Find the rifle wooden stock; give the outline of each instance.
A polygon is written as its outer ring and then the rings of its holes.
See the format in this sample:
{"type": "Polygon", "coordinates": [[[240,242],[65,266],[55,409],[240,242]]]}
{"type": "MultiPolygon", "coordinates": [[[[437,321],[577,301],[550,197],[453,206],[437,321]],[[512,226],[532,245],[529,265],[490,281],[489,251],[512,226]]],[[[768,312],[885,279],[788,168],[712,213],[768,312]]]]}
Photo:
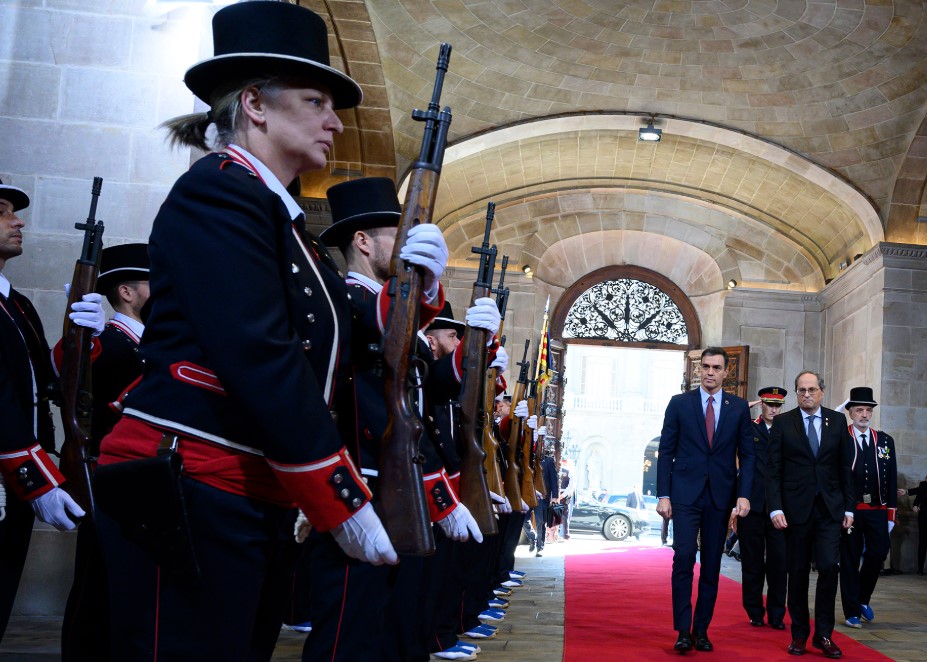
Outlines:
{"type": "Polygon", "coordinates": [[[91,339],[93,330],[73,323],[69,317],[72,303],[82,300],[84,295],[95,291],[99,268],[102,243],[103,223],[95,220],[96,208],[102,185],[102,178],[94,177],[90,210],[86,223],[79,223],[74,226],[84,232],[83,247],[72,276],[67,307],[64,319],[62,340],[63,358],[60,373],[60,409],[63,426],[64,440],[60,454],[60,469],[67,480],[62,486],[84,510],[88,519],[92,519],[94,503],[91,487],[91,463],[96,460],[87,454],[92,440],[90,435],[93,400],[91,386],[91,339]]]}
{"type": "MultiPolygon", "coordinates": [[[[495,396],[496,384],[499,373],[498,368],[489,368],[484,383],[483,408],[483,449],[486,454],[484,461],[484,469],[486,473],[488,489],[493,493],[500,496],[504,495],[504,488],[499,463],[499,444],[493,431],[493,417],[495,409],[495,396]]],[[[500,346],[505,346],[505,338],[502,334],[507,303],[508,289],[504,287],[504,280],[508,262],[508,256],[503,256],[499,282],[497,288],[493,290],[497,293],[497,303],[501,317],[498,335],[501,339],[500,346]]]]}
{"type": "Polygon", "coordinates": [[[379,457],[378,513],[398,554],[427,555],[435,552],[435,543],[424,488],[422,466],[424,460],[419,448],[423,425],[409,397],[421,380],[413,366],[414,356],[420,322],[420,306],[423,284],[421,269],[402,260],[399,255],[413,226],[431,221],[451,116],[450,109],[439,110],[440,97],[451,51],[450,44],[441,44],[433,95],[427,111],[413,110],[413,119],[426,122],[419,159],[413,166],[396,236],[387,289],[390,299],[389,311],[381,346],[382,351],[388,423],[382,439],[379,457]]]}
{"type": "MultiPolygon", "coordinates": [[[[535,487],[534,456],[533,452],[534,442],[533,436],[535,432],[526,426],[522,436],[522,461],[524,466],[521,476],[521,489],[522,497],[530,508],[536,507],[538,503],[535,487]]],[[[534,382],[529,382],[527,398],[529,417],[535,414],[536,404],[536,395],[534,391],[534,382]]]]}
{"type": "Polygon", "coordinates": [[[514,510],[520,509],[520,503],[523,499],[520,480],[520,464],[518,460],[518,454],[520,449],[523,426],[522,420],[514,414],[514,408],[524,397],[528,379],[528,364],[527,357],[531,339],[525,341],[523,360],[517,364],[520,368],[519,376],[514,389],[512,401],[513,405],[510,415],[510,427],[507,448],[507,464],[504,482],[505,492],[514,510]]]}
{"type": "MultiPolygon", "coordinates": [[[[491,338],[486,330],[469,327],[465,332],[461,388],[458,400],[461,407],[461,437],[460,454],[461,458],[460,499],[470,512],[484,534],[493,535],[499,532],[489,495],[485,466],[487,454],[484,450],[484,420],[481,414],[487,358],[487,343],[491,338]]],[[[492,276],[497,248],[489,246],[489,240],[495,205],[490,201],[487,208],[487,215],[483,245],[471,250],[480,255],[480,268],[472,291],[471,306],[480,298],[489,296],[492,286],[492,276]]]]}

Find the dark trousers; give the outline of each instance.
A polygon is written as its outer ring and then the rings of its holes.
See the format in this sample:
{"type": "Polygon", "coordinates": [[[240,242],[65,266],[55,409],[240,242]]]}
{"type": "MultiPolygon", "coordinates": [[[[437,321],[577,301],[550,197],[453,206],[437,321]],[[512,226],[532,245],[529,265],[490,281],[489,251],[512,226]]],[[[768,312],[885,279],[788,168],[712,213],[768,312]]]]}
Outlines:
{"type": "Polygon", "coordinates": [[[570,534],[569,528],[575,497],[564,497],[561,501],[565,507],[563,515],[563,520],[561,524],[560,534],[564,539],[568,539],[570,534]]]}
{"type": "Polygon", "coordinates": [[[817,573],[815,604],[815,637],[831,637],[835,621],[835,603],[838,581],[838,571],[842,522],[834,521],[821,497],[816,496],[809,520],[802,524],[789,523],[785,531],[788,580],[788,610],[792,621],[791,632],[793,639],[806,640],[810,633],[810,618],[808,600],[808,592],[811,560],[814,559],[817,573]]]}
{"type": "Polygon", "coordinates": [[[681,631],[707,632],[712,616],[717,596],[722,553],[731,509],[717,509],[714,505],[707,485],[695,503],[687,505],[673,503],[674,553],[672,576],[672,595],[674,622],[674,629],[681,631]],[[696,555],[700,551],[701,564],[697,599],[693,618],[691,601],[696,555]],[[701,551],[697,546],[701,530],[701,551]]]}
{"type": "Polygon", "coordinates": [[[494,574],[496,584],[510,580],[509,572],[514,569],[514,556],[522,530],[527,513],[513,511],[512,513],[499,516],[499,526],[500,546],[494,574]]]}
{"type": "Polygon", "coordinates": [[[531,527],[531,518],[527,515],[523,525],[523,529],[531,542],[536,545],[537,551],[541,552],[544,547],[546,539],[547,528],[546,524],[547,512],[549,505],[549,501],[545,499],[539,499],[536,507],[531,510],[534,516],[535,528],[531,527]]]}
{"type": "Polygon", "coordinates": [[[98,662],[110,660],[109,599],[105,567],[102,553],[99,546],[95,524],[90,520],[80,523],[77,531],[76,552],[73,583],[67,600],[62,627],[61,641],[63,662],[82,662],[90,660],[98,662]]]}
{"type": "MultiPolygon", "coordinates": [[[[439,594],[435,608],[434,632],[429,639],[429,648],[432,653],[454,646],[458,640],[458,635],[466,569],[463,563],[461,548],[465,543],[459,543],[436,533],[436,548],[446,547],[446,565],[442,571],[441,565],[435,566],[435,572],[438,576],[439,585],[438,590],[439,594]]],[[[497,536],[487,536],[481,545],[490,545],[489,539],[497,536]]],[[[478,545],[471,540],[467,542],[478,545]]]]}
{"type": "Polygon", "coordinates": [[[310,621],[311,615],[310,599],[312,582],[310,545],[305,541],[299,545],[300,550],[294,573],[291,595],[284,613],[284,622],[288,625],[299,625],[310,621]]]}
{"type": "Polygon", "coordinates": [[[923,573],[924,569],[925,560],[927,560],[927,512],[922,508],[918,514],[918,553],[917,551],[918,564],[917,569],[919,573],[923,573]]]}
{"type": "Polygon", "coordinates": [[[293,536],[296,509],[286,509],[228,493],[186,477],[182,483],[191,525],[192,538],[201,573],[197,580],[176,578],[158,567],[146,550],[123,537],[118,523],[98,509],[95,513],[98,535],[106,567],[110,597],[111,647],[113,658],[125,662],[140,660],[175,661],[184,660],[270,660],[279,634],[285,601],[290,589],[297,550],[293,536]]]}
{"type": "Polygon", "coordinates": [[[786,605],[786,588],[787,584],[785,535],[783,530],[776,529],[765,511],[752,511],[745,517],[739,518],[737,526],[740,545],[742,576],[742,601],[749,618],[753,620],[762,620],[765,612],[770,622],[780,622],[784,620],[786,605]],[[763,602],[764,579],[768,588],[765,609],[763,602]]]}
{"type": "Polygon", "coordinates": [[[841,549],[839,581],[843,611],[846,618],[861,616],[861,604],[869,604],[880,574],[881,569],[890,548],[887,510],[868,510],[858,509],[854,519],[852,533],[843,530],[841,537],[841,549]]]}
{"type": "Polygon", "coordinates": [[[34,522],[34,516],[31,504],[18,498],[8,488],[7,495],[6,517],[0,523],[0,639],[1,641],[9,620],[25,562],[34,522]]]}
{"type": "Polygon", "coordinates": [[[484,537],[484,543],[477,543],[471,539],[461,544],[458,550],[461,557],[460,566],[463,578],[462,600],[459,612],[458,632],[465,632],[480,624],[478,615],[487,608],[487,601],[494,597],[493,588],[498,584],[495,580],[495,569],[501,548],[506,516],[499,515],[499,531],[496,535],[484,537]]]}
{"type": "Polygon", "coordinates": [[[309,615],[313,629],[306,639],[302,656],[303,662],[354,662],[358,660],[380,660],[383,652],[386,609],[395,586],[398,567],[386,565],[376,566],[347,557],[330,533],[319,533],[313,529],[305,544],[310,544],[310,570],[312,577],[309,615]]]}

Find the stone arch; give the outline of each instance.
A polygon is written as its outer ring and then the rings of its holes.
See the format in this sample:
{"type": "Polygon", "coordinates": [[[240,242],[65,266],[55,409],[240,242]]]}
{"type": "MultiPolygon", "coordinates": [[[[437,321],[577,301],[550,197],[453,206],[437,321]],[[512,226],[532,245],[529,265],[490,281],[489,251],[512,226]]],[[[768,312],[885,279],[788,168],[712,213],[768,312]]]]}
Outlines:
{"type": "Polygon", "coordinates": [[[891,242],[927,244],[927,223],[918,222],[918,218],[927,217],[927,118],[921,124],[909,147],[902,163],[893,190],[887,217],[886,240],[891,242]]]}

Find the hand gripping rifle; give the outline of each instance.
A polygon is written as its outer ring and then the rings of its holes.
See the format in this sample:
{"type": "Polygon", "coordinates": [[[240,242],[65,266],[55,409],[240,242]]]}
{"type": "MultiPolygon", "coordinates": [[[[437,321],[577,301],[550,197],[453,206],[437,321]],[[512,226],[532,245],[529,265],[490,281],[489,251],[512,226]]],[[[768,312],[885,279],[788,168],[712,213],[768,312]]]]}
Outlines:
{"type": "MultiPolygon", "coordinates": [[[[521,490],[522,498],[530,508],[535,508],[538,504],[534,481],[534,465],[535,457],[533,453],[534,443],[534,431],[525,426],[522,438],[522,450],[521,457],[523,470],[521,474],[521,490]]],[[[527,387],[527,396],[529,417],[536,414],[536,380],[529,380],[527,387]]]]}
{"type": "MultiPolygon", "coordinates": [[[[465,331],[461,388],[458,400],[461,408],[461,447],[460,498],[485,535],[495,535],[498,529],[489,494],[484,464],[487,454],[484,450],[481,402],[484,391],[483,381],[486,374],[488,331],[469,327],[465,331]]],[[[491,293],[497,248],[489,243],[495,205],[489,201],[487,208],[483,245],[470,249],[480,256],[480,265],[471,298],[471,306],[480,298],[486,297],[491,293]]]]}
{"type": "Polygon", "coordinates": [[[92,329],[80,326],[72,322],[68,315],[74,302],[81,301],[84,295],[95,291],[100,262],[104,224],[95,220],[96,208],[102,185],[102,178],[96,176],[93,181],[89,214],[86,223],[76,223],[75,228],[84,232],[83,246],[72,276],[62,338],[63,358],[60,373],[60,409],[64,432],[64,440],[60,455],[60,469],[67,480],[62,486],[86,512],[88,518],[92,518],[94,502],[91,487],[91,464],[95,459],[88,456],[93,400],[91,388],[91,343],[92,329]]]}
{"type": "MultiPolygon", "coordinates": [[[[484,382],[482,417],[483,437],[483,449],[486,454],[484,461],[484,469],[486,473],[488,489],[495,494],[500,496],[504,494],[503,482],[499,466],[498,450],[499,446],[493,430],[493,419],[495,407],[495,396],[498,368],[490,368],[484,382]]],[[[503,256],[499,281],[494,291],[497,295],[497,304],[501,318],[500,327],[498,333],[500,337],[500,346],[505,346],[505,337],[502,333],[509,292],[508,288],[504,288],[504,280],[508,262],[508,256],[503,256]]]]}
{"type": "Polygon", "coordinates": [[[521,419],[514,414],[514,406],[524,398],[525,392],[527,386],[530,364],[528,360],[528,353],[530,345],[530,339],[526,339],[522,361],[517,364],[520,368],[519,376],[514,389],[512,401],[513,406],[510,412],[510,426],[506,457],[507,464],[504,482],[505,493],[515,511],[520,509],[522,498],[520,483],[520,464],[518,460],[518,453],[521,443],[521,436],[524,425],[521,419]]]}
{"type": "Polygon", "coordinates": [[[399,255],[413,226],[431,221],[452,112],[447,107],[439,111],[440,97],[452,47],[444,42],[440,48],[432,98],[426,111],[413,110],[412,118],[425,123],[419,158],[413,165],[401,218],[398,226],[387,288],[390,299],[389,310],[381,346],[385,383],[385,398],[389,419],[382,441],[379,460],[379,515],[398,554],[427,555],[434,552],[435,544],[424,489],[422,467],[424,459],[418,450],[423,426],[411,402],[411,392],[421,385],[420,372],[413,367],[420,320],[420,303],[423,285],[421,269],[401,259],[399,255]]]}

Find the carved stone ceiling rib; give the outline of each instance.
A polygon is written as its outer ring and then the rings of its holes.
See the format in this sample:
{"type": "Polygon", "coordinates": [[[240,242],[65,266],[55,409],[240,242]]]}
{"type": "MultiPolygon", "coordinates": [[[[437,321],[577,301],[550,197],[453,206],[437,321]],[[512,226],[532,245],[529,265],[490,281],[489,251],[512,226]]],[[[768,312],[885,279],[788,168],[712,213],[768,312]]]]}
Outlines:
{"type": "Polygon", "coordinates": [[[927,3],[921,0],[657,0],[368,0],[367,4],[378,43],[389,96],[400,173],[417,152],[421,130],[409,117],[409,110],[428,102],[438,42],[447,40],[455,47],[442,101],[453,107],[452,141],[507,124],[554,114],[596,111],[655,113],[712,122],[773,141],[839,173],[872,198],[884,216],[899,165],[924,115],[927,96],[927,3]]]}

